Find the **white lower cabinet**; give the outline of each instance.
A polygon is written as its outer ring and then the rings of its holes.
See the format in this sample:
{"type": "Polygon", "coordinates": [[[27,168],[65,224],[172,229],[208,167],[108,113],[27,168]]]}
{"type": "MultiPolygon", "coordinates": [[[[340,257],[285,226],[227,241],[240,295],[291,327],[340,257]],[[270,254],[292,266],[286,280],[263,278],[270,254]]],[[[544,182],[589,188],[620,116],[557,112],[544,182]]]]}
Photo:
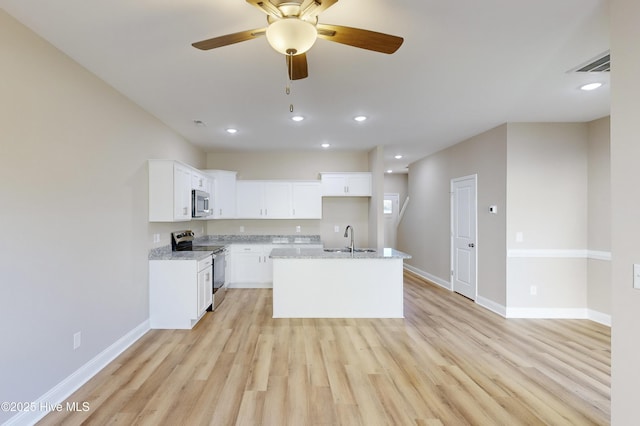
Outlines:
{"type": "Polygon", "coordinates": [[[195,260],[149,260],[150,328],[155,329],[191,329],[204,314],[212,302],[213,282],[211,257],[199,261],[195,260]]]}
{"type": "Polygon", "coordinates": [[[231,254],[230,261],[231,276],[229,280],[229,286],[233,288],[268,288],[272,287],[272,263],[269,256],[273,246],[259,244],[241,245],[233,244],[229,250],[231,254]]]}
{"type": "MultiPolygon", "coordinates": [[[[227,263],[228,267],[227,272],[227,276],[228,288],[273,288],[273,262],[270,258],[271,251],[275,248],[285,248],[300,247],[299,244],[232,244],[228,250],[227,263]]],[[[304,248],[323,248],[322,244],[305,244],[304,248]]]]}

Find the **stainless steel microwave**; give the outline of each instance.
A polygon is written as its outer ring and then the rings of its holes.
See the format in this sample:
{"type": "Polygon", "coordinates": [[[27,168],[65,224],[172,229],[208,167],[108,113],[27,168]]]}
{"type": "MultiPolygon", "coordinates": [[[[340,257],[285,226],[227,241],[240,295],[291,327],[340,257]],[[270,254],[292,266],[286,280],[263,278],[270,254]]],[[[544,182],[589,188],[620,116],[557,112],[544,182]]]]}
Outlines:
{"type": "Polygon", "coordinates": [[[210,197],[208,193],[203,191],[196,190],[192,190],[192,217],[197,218],[202,217],[206,217],[211,215],[210,202],[210,197]]]}

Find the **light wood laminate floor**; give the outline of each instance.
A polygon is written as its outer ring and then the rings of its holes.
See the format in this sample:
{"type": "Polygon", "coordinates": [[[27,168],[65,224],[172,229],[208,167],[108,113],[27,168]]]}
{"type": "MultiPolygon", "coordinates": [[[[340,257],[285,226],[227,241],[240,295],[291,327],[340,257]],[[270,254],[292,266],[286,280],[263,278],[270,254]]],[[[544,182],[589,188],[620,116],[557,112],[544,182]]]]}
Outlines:
{"type": "Polygon", "coordinates": [[[482,308],[471,301],[405,273],[405,319],[271,319],[271,289],[231,289],[216,313],[208,313],[192,331],[152,330],[69,398],[69,402],[89,402],[90,411],[51,413],[39,423],[43,425],[77,424],[172,425],[503,425],[569,425],[610,424],[610,328],[585,320],[545,320],[505,319],[482,308]]]}

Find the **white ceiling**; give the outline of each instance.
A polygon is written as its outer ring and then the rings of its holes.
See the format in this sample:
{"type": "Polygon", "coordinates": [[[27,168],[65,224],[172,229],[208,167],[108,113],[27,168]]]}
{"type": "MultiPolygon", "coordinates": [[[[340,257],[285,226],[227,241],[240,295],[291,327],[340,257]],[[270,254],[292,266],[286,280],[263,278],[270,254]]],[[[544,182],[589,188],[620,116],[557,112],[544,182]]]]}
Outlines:
{"type": "Polygon", "coordinates": [[[385,149],[385,167],[398,171],[426,155],[506,122],[539,121],[589,121],[609,114],[609,73],[580,74],[567,71],[609,50],[607,0],[341,0],[320,15],[319,22],[356,27],[405,37],[404,45],[393,55],[376,53],[319,39],[308,53],[309,78],[293,82],[291,95],[284,94],[287,81],[285,58],[269,48],[265,37],[209,51],[196,50],[190,43],[213,37],[266,26],[265,15],[244,0],[54,0],[0,0],[0,7],[195,144],[210,150],[320,150],[320,143],[329,142],[335,150],[368,150],[381,144],[385,149]],[[581,83],[601,81],[605,86],[591,93],[578,90],[581,83]],[[307,119],[300,123],[291,122],[290,104],[307,119]],[[361,113],[371,118],[362,124],[351,119],[361,113]],[[234,136],[224,132],[229,126],[240,129],[234,136]],[[202,120],[207,126],[196,126],[193,120],[202,120]],[[403,153],[401,161],[392,157],[403,153]]]}

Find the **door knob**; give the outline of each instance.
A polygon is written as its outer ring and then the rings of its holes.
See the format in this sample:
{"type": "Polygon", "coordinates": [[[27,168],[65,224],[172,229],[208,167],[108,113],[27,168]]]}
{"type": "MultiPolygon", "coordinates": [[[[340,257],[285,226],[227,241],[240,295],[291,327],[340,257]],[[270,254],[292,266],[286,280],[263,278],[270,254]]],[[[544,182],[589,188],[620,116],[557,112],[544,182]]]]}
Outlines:
{"type": "Polygon", "coordinates": [[[470,243],[469,242],[468,247],[472,248],[475,247],[474,243],[470,243]]]}

